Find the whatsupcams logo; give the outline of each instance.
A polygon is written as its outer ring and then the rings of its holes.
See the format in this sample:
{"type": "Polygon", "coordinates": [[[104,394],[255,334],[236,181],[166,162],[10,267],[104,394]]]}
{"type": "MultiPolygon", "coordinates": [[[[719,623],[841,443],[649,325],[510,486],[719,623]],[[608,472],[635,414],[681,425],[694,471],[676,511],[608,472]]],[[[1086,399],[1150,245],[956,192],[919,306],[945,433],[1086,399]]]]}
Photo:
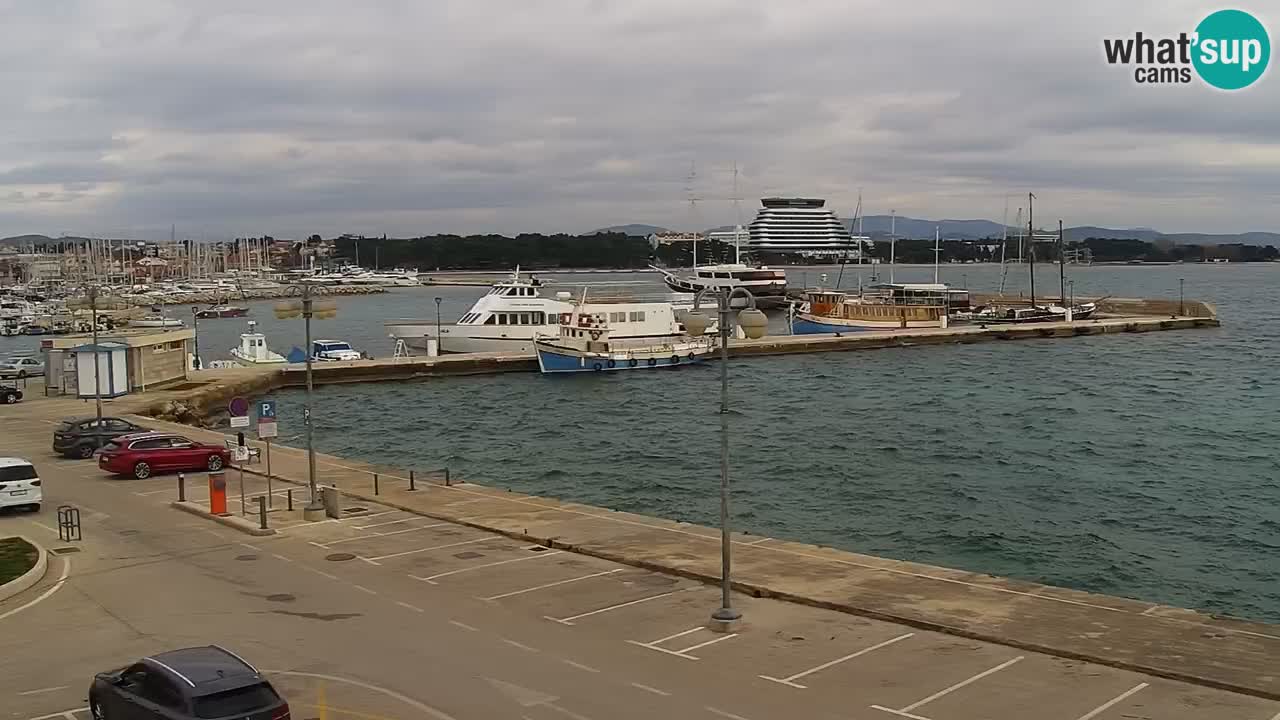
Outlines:
{"type": "Polygon", "coordinates": [[[1184,84],[1192,82],[1193,73],[1210,86],[1223,90],[1240,90],[1253,84],[1264,74],[1270,59],[1270,43],[1267,30],[1257,18],[1241,10],[1228,9],[1215,12],[1202,19],[1192,33],[1181,33],[1176,37],[1152,38],[1138,31],[1133,38],[1104,39],[1103,43],[1106,60],[1111,65],[1135,66],[1133,73],[1134,81],[1141,84],[1184,84]]]}

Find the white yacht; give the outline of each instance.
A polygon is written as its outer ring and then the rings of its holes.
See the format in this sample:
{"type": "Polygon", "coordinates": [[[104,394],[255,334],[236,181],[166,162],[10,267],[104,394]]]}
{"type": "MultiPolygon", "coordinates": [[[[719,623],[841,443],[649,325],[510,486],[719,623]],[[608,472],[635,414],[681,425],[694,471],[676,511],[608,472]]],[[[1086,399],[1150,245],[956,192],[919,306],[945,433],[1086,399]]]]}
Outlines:
{"type": "MultiPolygon", "coordinates": [[[[651,266],[663,275],[664,282],[673,292],[692,295],[704,290],[715,292],[726,286],[731,289],[741,287],[752,293],[761,307],[781,306],[787,302],[787,283],[785,270],[742,263],[741,245],[748,233],[739,224],[732,233],[735,250],[735,263],[697,265],[696,239],[694,249],[694,267],[687,271],[678,273],[651,266]]],[[[739,296],[733,299],[732,304],[736,307],[745,307],[748,303],[747,298],[739,296]]],[[[716,233],[724,237],[727,232],[716,233]]],[[[714,298],[707,298],[713,304],[714,298]]]]}
{"type": "Polygon", "coordinates": [[[240,345],[230,350],[230,354],[238,361],[251,364],[277,364],[287,362],[285,357],[268,349],[264,335],[256,331],[256,322],[251,319],[248,323],[248,332],[240,334],[240,345]]]}
{"type": "MultiPolygon", "coordinates": [[[[560,323],[569,317],[574,307],[568,292],[559,292],[554,299],[542,296],[543,283],[534,276],[521,276],[518,268],[510,278],[496,283],[455,323],[438,325],[436,319],[397,319],[384,322],[389,335],[414,350],[424,351],[428,354],[503,351],[533,354],[535,336],[558,336],[560,323]]],[[[668,303],[617,302],[610,318],[614,342],[679,335],[683,330],[674,313],[683,308],[668,303]]]]}

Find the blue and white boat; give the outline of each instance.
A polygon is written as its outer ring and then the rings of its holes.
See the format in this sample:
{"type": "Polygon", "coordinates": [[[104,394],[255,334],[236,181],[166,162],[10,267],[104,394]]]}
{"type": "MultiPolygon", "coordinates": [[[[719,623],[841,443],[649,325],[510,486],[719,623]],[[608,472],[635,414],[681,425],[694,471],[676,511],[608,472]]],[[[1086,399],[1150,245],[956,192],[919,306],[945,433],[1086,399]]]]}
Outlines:
{"type": "Polygon", "coordinates": [[[584,301],[577,304],[560,325],[556,336],[538,336],[533,341],[541,373],[603,372],[678,366],[703,362],[714,353],[716,342],[711,336],[693,337],[683,334],[683,327],[676,319],[671,303],[612,303],[588,304],[584,301]],[[626,325],[641,324],[666,329],[664,334],[639,337],[627,332],[626,325]],[[629,335],[615,339],[614,332],[629,335]]]}

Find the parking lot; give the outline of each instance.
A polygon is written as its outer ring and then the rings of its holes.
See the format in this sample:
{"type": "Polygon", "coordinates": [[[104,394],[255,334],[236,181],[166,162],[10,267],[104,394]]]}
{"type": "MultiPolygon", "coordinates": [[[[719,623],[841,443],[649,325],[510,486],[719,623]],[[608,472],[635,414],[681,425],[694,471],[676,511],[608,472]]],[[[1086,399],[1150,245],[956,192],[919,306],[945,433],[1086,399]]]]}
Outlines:
{"type": "MultiPolygon", "coordinates": [[[[640,653],[677,666],[680,673],[727,673],[761,692],[848,708],[848,717],[901,717],[931,720],[1029,717],[1092,720],[1211,718],[1226,720],[1278,720],[1280,703],[820,609],[735,594],[734,601],[746,620],[736,631],[720,634],[706,628],[709,612],[720,604],[718,587],[537,545],[363,501],[348,506],[342,518],[318,523],[280,522],[280,536],[251,539],[255,545],[321,568],[336,580],[344,576],[341,561],[359,562],[366,572],[399,583],[392,601],[419,612],[442,592],[572,633],[584,633],[613,644],[619,653],[640,653]]],[[[168,503],[177,497],[174,477],[117,483],[116,487],[144,501],[168,503]]],[[[261,478],[246,477],[246,497],[266,491],[261,478]]],[[[238,479],[229,472],[229,491],[234,491],[233,510],[238,509],[238,479]]],[[[635,683],[654,695],[668,694],[667,688],[635,683]]],[[[292,486],[273,487],[277,505],[292,486]]],[[[191,489],[188,498],[198,500],[207,493],[191,489]]],[[[294,488],[297,504],[305,490],[294,488]]]]}

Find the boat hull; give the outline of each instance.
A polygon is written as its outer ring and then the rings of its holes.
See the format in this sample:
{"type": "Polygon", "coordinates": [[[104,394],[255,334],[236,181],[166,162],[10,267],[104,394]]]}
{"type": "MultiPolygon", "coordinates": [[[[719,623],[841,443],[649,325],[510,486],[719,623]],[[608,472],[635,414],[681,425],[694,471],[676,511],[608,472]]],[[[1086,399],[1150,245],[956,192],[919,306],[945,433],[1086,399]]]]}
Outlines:
{"type": "Polygon", "coordinates": [[[905,322],[888,320],[849,320],[814,316],[807,313],[797,313],[791,322],[792,334],[823,334],[894,330],[905,329],[938,328],[943,326],[940,321],[909,321],[905,322]]]}
{"type": "Polygon", "coordinates": [[[611,372],[629,370],[667,368],[704,363],[712,354],[711,348],[685,349],[678,353],[669,350],[638,350],[630,352],[600,353],[588,353],[539,342],[535,344],[540,371],[547,374],[570,373],[611,372]]]}

